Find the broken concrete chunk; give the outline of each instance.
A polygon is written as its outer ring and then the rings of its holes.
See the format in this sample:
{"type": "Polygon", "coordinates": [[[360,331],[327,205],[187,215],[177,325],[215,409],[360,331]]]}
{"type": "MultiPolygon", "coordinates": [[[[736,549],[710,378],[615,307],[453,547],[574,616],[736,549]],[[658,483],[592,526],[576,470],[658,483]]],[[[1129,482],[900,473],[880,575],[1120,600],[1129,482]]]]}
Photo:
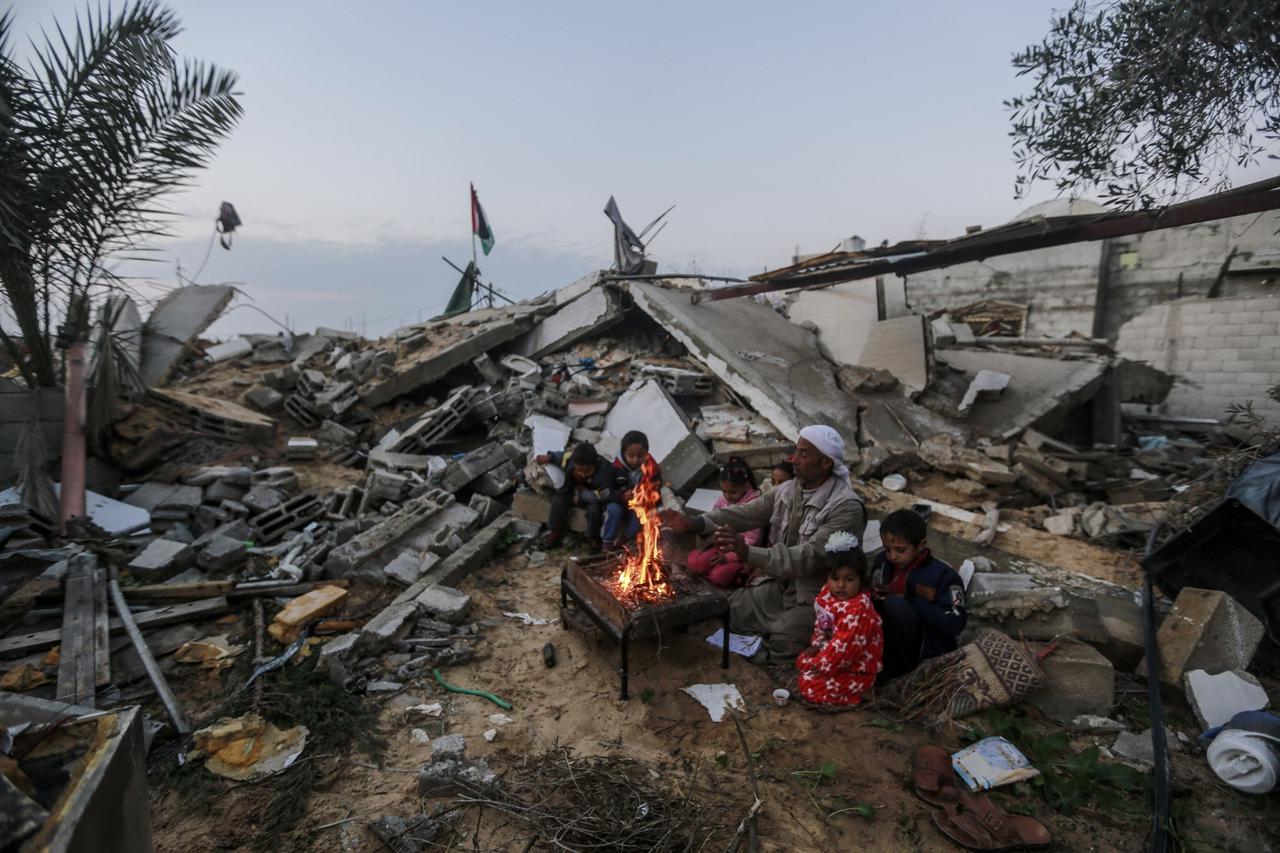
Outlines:
{"type": "Polygon", "coordinates": [[[508,461],[506,453],[501,444],[490,443],[468,453],[451,463],[445,470],[441,477],[441,486],[447,491],[456,492],[481,476],[508,461]]]}
{"type": "Polygon", "coordinates": [[[412,601],[394,601],[363,626],[359,632],[355,650],[362,654],[376,654],[389,648],[392,644],[406,636],[410,632],[419,613],[418,606],[412,601]]]}
{"type": "Polygon", "coordinates": [[[143,329],[140,376],[146,385],[154,387],[165,383],[194,343],[196,337],[218,318],[234,295],[235,289],[228,285],[192,285],[172,290],[158,302],[148,318],[143,329]]]}
{"type": "Polygon", "coordinates": [[[1157,523],[1162,520],[1168,511],[1163,503],[1147,504],[1130,504],[1122,506],[1113,506],[1099,501],[1084,508],[1080,515],[1079,526],[1082,534],[1091,540],[1116,543],[1125,538],[1141,538],[1157,523]]]}
{"type": "Polygon", "coordinates": [[[1086,643],[1066,641],[1060,643],[1056,649],[1039,662],[1045,675],[1040,687],[1027,700],[1053,720],[1066,723],[1081,715],[1106,716],[1114,705],[1115,672],[1112,663],[1105,657],[1086,643]]]}
{"type": "Polygon", "coordinates": [[[455,625],[460,624],[465,620],[470,608],[471,602],[470,596],[450,587],[439,585],[433,585],[424,590],[414,599],[414,603],[423,611],[443,622],[455,625]]]}
{"type": "Polygon", "coordinates": [[[464,736],[457,734],[450,734],[439,737],[432,741],[432,761],[443,760],[450,760],[461,761],[465,759],[465,753],[466,745],[464,736]]]}
{"type": "Polygon", "coordinates": [[[194,549],[188,544],[167,539],[157,539],[152,542],[127,565],[132,576],[139,578],[150,578],[163,574],[167,575],[181,571],[191,566],[196,556],[194,549]]]}
{"type": "Polygon", "coordinates": [[[1256,677],[1245,671],[1239,669],[1212,675],[1201,668],[1185,672],[1183,679],[1184,688],[1188,702],[1204,730],[1225,724],[1236,714],[1243,711],[1263,710],[1269,706],[1269,696],[1256,677]]]}
{"type": "Polygon", "coordinates": [[[225,572],[235,569],[247,559],[247,548],[243,540],[215,533],[203,547],[197,558],[198,565],[206,571],[225,572]]]}
{"type": "Polygon", "coordinates": [[[284,395],[278,391],[267,387],[250,389],[244,395],[244,399],[247,404],[258,411],[269,414],[274,414],[284,409],[284,395]]]}
{"type": "Polygon", "coordinates": [[[1068,536],[1074,533],[1078,518],[1083,510],[1078,507],[1069,507],[1045,519],[1043,525],[1046,530],[1057,535],[1068,536]]]}
{"type": "Polygon", "coordinates": [[[280,506],[285,501],[285,496],[280,490],[265,484],[259,484],[252,487],[245,494],[241,501],[252,513],[262,513],[280,506]]]}
{"type": "Polygon", "coordinates": [[[563,349],[621,320],[623,315],[620,301],[613,289],[605,286],[596,286],[581,296],[565,304],[512,344],[513,351],[530,359],[536,359],[563,349]]]}
{"type": "MultiPolygon", "coordinates": [[[[1261,621],[1224,592],[1186,587],[1179,592],[1172,610],[1161,624],[1157,634],[1157,642],[1160,652],[1160,681],[1170,687],[1181,686],[1185,673],[1197,669],[1213,673],[1247,668],[1265,632],[1261,621]]],[[[1146,675],[1145,656],[1136,669],[1139,675],[1146,675]]]]}

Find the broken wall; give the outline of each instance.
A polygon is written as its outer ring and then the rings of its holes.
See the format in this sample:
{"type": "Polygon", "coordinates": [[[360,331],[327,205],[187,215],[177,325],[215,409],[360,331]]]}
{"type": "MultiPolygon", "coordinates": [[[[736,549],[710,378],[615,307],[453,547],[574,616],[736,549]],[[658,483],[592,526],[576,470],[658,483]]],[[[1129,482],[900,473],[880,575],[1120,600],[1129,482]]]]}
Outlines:
{"type": "Polygon", "coordinates": [[[1116,349],[1122,356],[1186,378],[1187,382],[1175,384],[1165,402],[1156,408],[1162,414],[1225,419],[1228,405],[1252,400],[1255,410],[1275,422],[1280,416],[1280,403],[1267,397],[1267,390],[1280,381],[1276,366],[1280,351],[1280,296],[1210,299],[1190,298],[1150,308],[1121,327],[1116,349]]]}
{"type": "Polygon", "coordinates": [[[1105,252],[1109,272],[1101,333],[1113,340],[1124,323],[1151,307],[1191,294],[1207,295],[1232,247],[1239,249],[1222,286],[1222,296],[1261,295],[1280,272],[1280,210],[1116,238],[1040,249],[923,272],[906,278],[907,301],[913,310],[926,313],[989,299],[1031,304],[1028,335],[1063,338],[1073,332],[1092,336],[1099,277],[1105,252]]]}

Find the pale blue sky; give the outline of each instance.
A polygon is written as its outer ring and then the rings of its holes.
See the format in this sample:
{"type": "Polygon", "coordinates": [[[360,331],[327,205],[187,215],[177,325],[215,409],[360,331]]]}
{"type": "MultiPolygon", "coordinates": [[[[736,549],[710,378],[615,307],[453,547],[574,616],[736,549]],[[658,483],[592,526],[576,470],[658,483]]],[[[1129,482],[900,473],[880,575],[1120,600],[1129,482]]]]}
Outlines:
{"type": "MultiPolygon", "coordinates": [[[[174,201],[181,238],[164,244],[153,274],[171,284],[176,257],[189,275],[200,263],[220,200],[232,200],[246,223],[231,253],[216,248],[200,282],[239,281],[256,305],[305,329],[353,322],[374,336],[442,307],[458,277],[438,257],[464,262],[470,253],[467,184],[474,181],[497,235],[497,247],[481,269],[512,295],[527,296],[558,286],[611,261],[610,226],[601,211],[611,193],[636,229],[673,203],[677,206],[651,250],[663,269],[743,276],[786,263],[793,250],[822,251],[854,232],[871,242],[962,233],[965,225],[1002,223],[1027,204],[1013,200],[1014,169],[1002,100],[1025,89],[1008,63],[1011,53],[1044,35],[1056,0],[986,0],[982,2],[608,3],[268,2],[172,0],[187,29],[177,42],[179,51],[238,71],[246,117],[194,189],[174,201]]],[[[66,22],[84,4],[65,0],[25,0],[19,4],[15,32],[33,33],[55,15],[66,22]]],[[[254,312],[237,311],[214,329],[223,333],[265,326],[254,312]]]]}

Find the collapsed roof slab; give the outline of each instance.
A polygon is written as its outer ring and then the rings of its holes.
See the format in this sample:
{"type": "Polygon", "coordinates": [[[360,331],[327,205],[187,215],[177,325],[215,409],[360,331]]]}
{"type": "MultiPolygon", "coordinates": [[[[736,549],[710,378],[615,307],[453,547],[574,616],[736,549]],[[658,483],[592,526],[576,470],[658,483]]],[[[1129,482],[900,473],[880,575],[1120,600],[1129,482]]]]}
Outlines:
{"type": "Polygon", "coordinates": [[[530,313],[497,315],[472,327],[467,335],[442,349],[433,348],[429,345],[396,363],[393,375],[366,388],[360,396],[367,406],[375,407],[440,379],[453,370],[468,363],[477,356],[514,339],[531,328],[534,319],[530,313]]]}
{"type": "Polygon", "coordinates": [[[511,348],[517,354],[534,359],[559,351],[618,322],[623,316],[619,299],[613,290],[604,286],[597,286],[566,302],[553,314],[542,320],[538,325],[514,342],[511,348]]]}
{"type": "Polygon", "coordinates": [[[967,423],[976,430],[1003,440],[1014,438],[1030,426],[1051,433],[1059,426],[1059,419],[1072,409],[1090,400],[1097,392],[1110,367],[1110,362],[1102,359],[1065,360],[1001,352],[951,349],[937,351],[938,359],[971,375],[987,370],[1009,375],[1012,379],[999,400],[978,402],[969,413],[967,423]]]}
{"type": "Polygon", "coordinates": [[[857,461],[857,411],[836,383],[834,366],[820,352],[815,334],[781,317],[771,308],[751,300],[692,303],[690,290],[633,281],[627,283],[636,305],[686,347],[692,355],[793,442],[805,425],[820,423],[834,427],[845,440],[847,461],[857,461]]]}
{"type": "Polygon", "coordinates": [[[146,385],[154,387],[165,384],[197,337],[220,316],[233,297],[235,289],[228,285],[191,285],[173,290],[158,303],[146,321],[142,334],[141,375],[146,385]]]}

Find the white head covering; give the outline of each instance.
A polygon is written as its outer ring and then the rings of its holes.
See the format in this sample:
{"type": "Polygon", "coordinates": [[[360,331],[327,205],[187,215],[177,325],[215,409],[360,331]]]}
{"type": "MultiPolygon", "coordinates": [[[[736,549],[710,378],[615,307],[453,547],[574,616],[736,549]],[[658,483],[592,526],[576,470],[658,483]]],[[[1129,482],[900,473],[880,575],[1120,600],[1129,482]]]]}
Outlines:
{"type": "Polygon", "coordinates": [[[848,479],[849,471],[843,460],[845,445],[844,440],[836,430],[831,427],[823,425],[810,425],[800,430],[799,437],[805,439],[821,453],[832,460],[834,464],[833,474],[839,477],[848,479]]]}

